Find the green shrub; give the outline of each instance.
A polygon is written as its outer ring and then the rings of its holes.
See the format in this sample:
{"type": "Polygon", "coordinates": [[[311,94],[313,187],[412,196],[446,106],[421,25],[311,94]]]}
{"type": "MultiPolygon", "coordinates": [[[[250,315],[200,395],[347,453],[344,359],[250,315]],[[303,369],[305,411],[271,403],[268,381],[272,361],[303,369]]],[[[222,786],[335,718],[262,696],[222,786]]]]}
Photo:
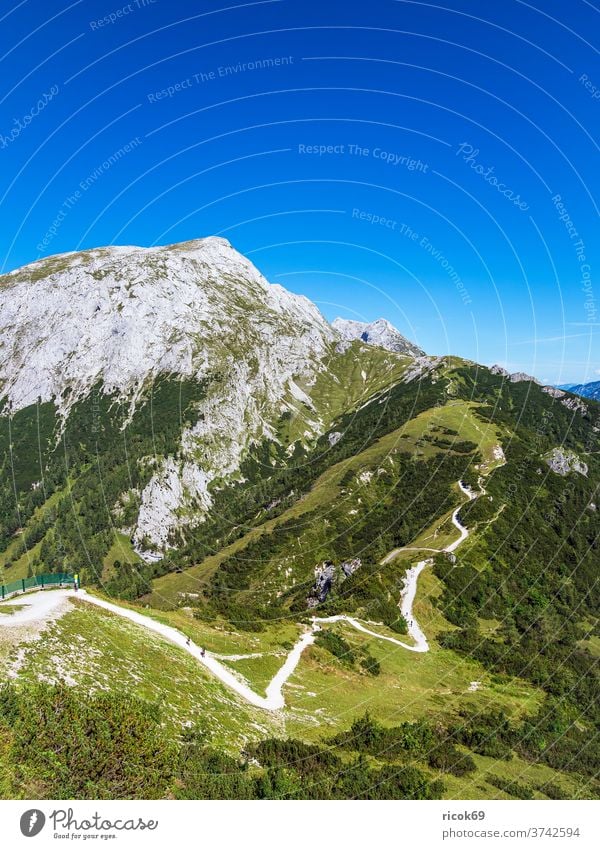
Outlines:
{"type": "Polygon", "coordinates": [[[329,652],[345,664],[352,665],[355,661],[356,657],[354,652],[349,644],[345,639],[335,632],[330,630],[320,630],[315,636],[315,643],[329,652]]]}
{"type": "Polygon", "coordinates": [[[512,781],[496,776],[488,776],[487,782],[493,786],[518,799],[527,800],[534,798],[534,791],[531,786],[512,781]]]}
{"type": "Polygon", "coordinates": [[[474,771],[477,768],[471,756],[463,753],[453,745],[450,741],[446,740],[435,746],[429,754],[428,759],[429,765],[433,768],[460,777],[474,771]]]}
{"type": "Polygon", "coordinates": [[[371,675],[375,676],[379,676],[381,672],[381,666],[378,660],[370,655],[362,659],[360,663],[361,667],[367,672],[371,675]]]}
{"type": "Polygon", "coordinates": [[[7,733],[8,741],[5,753],[9,793],[17,798],[94,799],[163,798],[170,784],[176,762],[176,749],[161,727],[160,712],[156,706],[123,694],[109,692],[86,696],[63,685],[26,685],[18,691],[10,684],[2,689],[0,699],[0,727],[7,733]]]}

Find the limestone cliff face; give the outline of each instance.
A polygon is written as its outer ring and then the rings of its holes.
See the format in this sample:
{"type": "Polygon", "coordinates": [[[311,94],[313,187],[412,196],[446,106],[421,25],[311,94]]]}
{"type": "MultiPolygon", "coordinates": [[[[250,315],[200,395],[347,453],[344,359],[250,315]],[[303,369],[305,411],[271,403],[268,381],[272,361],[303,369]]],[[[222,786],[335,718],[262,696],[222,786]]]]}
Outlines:
{"type": "Polygon", "coordinates": [[[151,384],[162,376],[202,383],[202,400],[196,403],[195,425],[184,426],[177,454],[156,459],[152,478],[141,493],[135,493],[141,505],[135,526],[128,529],[140,554],[147,559],[160,558],[178,531],[202,521],[212,504],[214,488],[239,476],[239,469],[253,444],[277,439],[277,427],[283,413],[293,414],[297,430],[288,440],[310,441],[325,432],[335,417],[394,380],[422,353],[384,319],[358,328],[353,321],[328,323],[311,301],[268,282],[256,268],[224,239],[214,237],[155,248],[109,247],[49,257],[0,277],[0,414],[12,414],[40,402],[54,403],[63,427],[76,403],[101,392],[126,411],[126,423],[141,405],[151,384]]]}
{"type": "Polygon", "coordinates": [[[208,390],[195,427],[184,432],[179,457],[165,460],[142,495],[142,505],[134,537],[139,547],[163,548],[173,527],[184,518],[186,504],[201,512],[210,506],[209,486],[214,477],[225,478],[237,470],[249,442],[273,435],[272,424],[279,417],[284,399],[298,390],[293,378],[311,380],[336,334],[311,302],[266,281],[256,268],[221,238],[211,238],[159,248],[114,247],[57,256],[29,265],[0,279],[0,394],[6,403],[5,411],[15,412],[39,401],[53,401],[65,420],[74,404],[98,387],[134,410],[145,385],[164,374],[205,382],[208,390]]]}

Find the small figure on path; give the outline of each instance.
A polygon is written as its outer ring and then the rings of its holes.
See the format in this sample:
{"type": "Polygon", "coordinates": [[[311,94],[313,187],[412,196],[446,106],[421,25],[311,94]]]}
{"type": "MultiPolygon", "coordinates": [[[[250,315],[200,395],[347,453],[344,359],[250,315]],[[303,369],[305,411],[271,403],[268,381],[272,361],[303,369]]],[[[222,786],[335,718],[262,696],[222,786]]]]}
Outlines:
{"type": "Polygon", "coordinates": [[[204,658],[206,653],[206,652],[205,648],[202,648],[201,651],[201,657],[204,658]]]}
{"type": "Polygon", "coordinates": [[[191,643],[190,637],[188,636],[186,641],[186,645],[189,646],[191,643]]]}

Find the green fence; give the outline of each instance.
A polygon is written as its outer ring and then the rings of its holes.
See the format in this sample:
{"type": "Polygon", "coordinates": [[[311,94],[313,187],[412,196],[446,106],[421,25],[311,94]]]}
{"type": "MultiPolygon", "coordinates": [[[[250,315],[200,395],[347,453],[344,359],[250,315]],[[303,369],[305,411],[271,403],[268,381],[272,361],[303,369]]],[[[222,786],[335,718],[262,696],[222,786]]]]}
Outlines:
{"type": "Polygon", "coordinates": [[[75,575],[64,573],[49,573],[47,574],[37,575],[0,585],[0,597],[3,599],[13,594],[26,591],[37,587],[41,588],[64,585],[75,585],[75,575]]]}

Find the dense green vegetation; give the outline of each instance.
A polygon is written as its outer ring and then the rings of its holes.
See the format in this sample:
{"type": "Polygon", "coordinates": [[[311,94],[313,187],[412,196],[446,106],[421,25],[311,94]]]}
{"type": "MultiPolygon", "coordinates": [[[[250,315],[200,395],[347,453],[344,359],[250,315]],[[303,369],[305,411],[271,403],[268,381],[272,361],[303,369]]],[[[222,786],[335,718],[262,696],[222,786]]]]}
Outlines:
{"type": "Polygon", "coordinates": [[[302,516],[301,522],[293,519],[279,525],[272,533],[263,535],[221,563],[211,580],[206,596],[208,602],[207,615],[219,614],[236,623],[249,627],[260,627],[260,621],[282,617],[288,608],[296,617],[305,612],[316,566],[327,559],[337,564],[358,556],[362,562],[361,568],[344,580],[339,580],[319,609],[324,614],[362,611],[363,615],[382,622],[400,633],[405,633],[406,627],[400,615],[397,604],[403,576],[392,566],[385,568],[380,565],[381,558],[394,547],[407,545],[420,531],[447,512],[455,497],[452,491],[465,466],[465,459],[450,453],[428,460],[415,461],[410,455],[400,453],[373,476],[368,487],[353,479],[346,482],[348,488],[355,482],[356,498],[348,496],[337,504],[329,504],[302,516]],[[278,581],[278,568],[284,563],[293,577],[293,585],[278,596],[271,589],[278,581]],[[361,498],[362,509],[351,515],[350,508],[357,498],[361,498]]]}
{"type": "MultiPolygon", "coordinates": [[[[4,792],[56,795],[60,780],[71,794],[246,798],[431,798],[441,795],[440,778],[469,780],[480,757],[508,763],[516,758],[573,776],[590,795],[598,795],[600,713],[598,655],[600,590],[597,505],[600,479],[600,406],[589,400],[589,413],[574,412],[530,382],[513,383],[480,368],[461,366],[431,380],[400,384],[334,424],[343,437],[331,446],[326,433],[311,449],[297,445],[290,457],[283,436],[290,425],[288,413],[279,422],[281,441],[258,444],[241,469],[242,483],[218,488],[211,516],[157,565],[142,564],[125,552],[104,575],[101,566],[115,540],[115,529],[134,525],[140,493],[162,457],[177,454],[182,427],[194,423],[202,386],[171,381],[159,382],[125,428],[126,411],[98,392],[76,405],[59,443],[52,405],[41,405],[0,421],[0,545],[7,573],[24,551],[34,550],[33,570],[83,571],[84,581],[100,583],[111,593],[132,601],[149,591],[153,577],[199,564],[238,539],[245,543],[227,553],[186,604],[195,609],[197,627],[224,620],[250,640],[276,620],[297,623],[316,612],[306,604],[314,588],[316,567],[331,561],[336,573],[317,615],[351,613],[405,634],[406,626],[397,606],[406,564],[380,562],[391,549],[410,545],[431,527],[447,533],[449,511],[457,504],[457,479],[476,489],[483,483],[487,494],[463,506],[460,518],[473,533],[453,558],[435,555],[433,570],[439,593],[430,603],[442,623],[437,642],[463,658],[478,661],[496,681],[527,681],[546,694],[533,716],[509,719],[502,711],[443,717],[438,726],[424,721],[386,728],[367,716],[355,722],[349,731],[319,745],[293,740],[265,740],[236,760],[216,751],[203,729],[193,728],[179,741],[163,734],[157,708],[107,695],[85,698],[63,690],[7,691],[2,695],[0,745],[4,792]],[[386,456],[351,465],[381,438],[413,422],[418,415],[447,403],[449,398],[473,404],[473,415],[483,428],[491,422],[501,433],[506,462],[488,475],[478,446],[457,429],[437,425],[418,437],[402,435],[386,456]],[[543,457],[560,445],[586,460],[588,475],[551,473],[543,457]],[[127,784],[138,752],[155,752],[160,775],[150,772],[139,786],[127,784]],[[83,731],[73,736],[66,752],[55,752],[53,739],[78,713],[83,731]],[[318,480],[337,465],[341,470],[318,498],[308,501],[318,480]],[[102,784],[100,766],[116,756],[124,766],[102,784]],[[117,725],[130,723],[137,740],[135,752],[117,733],[117,725]],[[83,784],[68,774],[66,755],[82,766],[83,784]],[[33,735],[35,700],[48,733],[33,735]],[[360,557],[360,567],[347,577],[341,564],[360,557]]],[[[340,673],[379,676],[386,665],[329,627],[317,635],[316,645],[340,673]]],[[[555,781],[545,787],[495,774],[487,783],[514,798],[562,797],[566,791],[555,781]]]]}
{"type": "MultiPolygon", "coordinates": [[[[67,798],[294,799],[440,799],[445,793],[444,777],[467,779],[476,771],[471,752],[489,751],[499,727],[505,759],[511,759],[529,732],[527,723],[513,725],[500,713],[466,715],[446,724],[421,721],[384,728],[367,714],[353,722],[348,730],[317,745],[296,740],[269,738],[250,745],[236,758],[213,748],[209,726],[201,722],[177,735],[163,727],[160,707],[120,693],[84,694],[73,688],[40,684],[16,688],[11,683],[0,689],[0,798],[67,798]]],[[[487,783],[514,798],[530,798],[541,793],[550,798],[563,798],[566,791],[554,782],[537,785],[490,775],[487,783]]],[[[598,798],[600,783],[592,777],[587,786],[586,797],[598,798]]]]}
{"type": "Polygon", "coordinates": [[[0,691],[0,795],[4,798],[164,798],[168,796],[186,799],[219,798],[439,798],[444,786],[413,767],[402,765],[371,768],[360,755],[347,762],[323,746],[311,746],[297,741],[266,740],[251,748],[242,759],[235,759],[211,748],[206,728],[199,726],[186,730],[179,740],[169,736],[161,727],[159,707],[124,695],[111,693],[84,697],[71,688],[42,684],[18,689],[6,684],[0,691]],[[260,768],[250,768],[250,759],[260,761],[260,768]]]}
{"type": "MultiPolygon", "coordinates": [[[[255,446],[239,470],[244,483],[226,487],[214,493],[214,507],[204,523],[195,529],[194,535],[157,567],[156,575],[168,570],[188,567],[245,534],[247,530],[283,513],[307,493],[321,474],[334,465],[355,456],[381,437],[403,425],[422,412],[444,401],[444,380],[437,383],[397,385],[359,410],[342,416],[331,430],[343,431],[343,438],[331,446],[325,433],[310,451],[297,442],[290,457],[286,452],[286,444],[267,441],[255,446]]],[[[285,432],[287,413],[280,418],[279,431],[285,432]]],[[[465,450],[464,444],[459,453],[465,450]]]]}
{"type": "Polygon", "coordinates": [[[173,752],[171,744],[161,729],[158,707],[120,694],[108,693],[85,697],[69,687],[41,685],[18,689],[6,684],[0,691],[0,784],[2,798],[161,798],[165,793],[171,780],[173,752]]]}
{"type": "MultiPolygon", "coordinates": [[[[156,382],[148,391],[145,403],[139,406],[129,422],[127,408],[117,404],[97,387],[88,398],[75,404],[61,434],[53,405],[45,404],[19,412],[11,418],[0,418],[0,466],[2,473],[0,491],[0,550],[5,549],[19,528],[29,523],[5,565],[5,570],[25,552],[41,541],[39,570],[34,560],[32,570],[81,572],[85,582],[97,582],[101,576],[101,564],[113,542],[115,526],[126,527],[134,524],[139,510],[139,493],[149,480],[161,458],[179,453],[182,428],[196,422],[195,403],[203,396],[204,388],[198,383],[164,379],[156,382]],[[35,513],[54,493],[65,493],[38,517],[35,513]],[[118,503],[118,518],[114,509],[118,503]]],[[[149,586],[139,568],[128,570],[132,580],[125,585],[123,575],[117,578],[114,589],[142,593],[149,586]]]]}
{"type": "Polygon", "coordinates": [[[338,633],[330,629],[325,629],[317,632],[315,639],[315,643],[329,652],[332,656],[336,658],[344,665],[348,667],[356,667],[357,662],[361,669],[373,676],[378,676],[381,672],[381,666],[378,660],[372,656],[366,647],[359,651],[354,650],[346,640],[338,633]]]}
{"type": "Polygon", "coordinates": [[[582,644],[586,637],[599,634],[598,613],[600,602],[598,523],[595,510],[600,474],[598,433],[594,430],[600,411],[592,402],[587,418],[552,400],[535,384],[500,384],[485,372],[479,372],[476,383],[470,370],[461,371],[471,396],[487,400],[481,416],[509,424],[514,435],[506,449],[507,464],[494,472],[486,484],[488,495],[463,508],[463,520],[480,528],[474,543],[459,552],[456,567],[443,557],[436,557],[435,572],[445,585],[440,604],[446,618],[461,629],[442,635],[442,645],[475,659],[495,673],[522,677],[545,689],[548,700],[517,744],[525,757],[536,757],[560,769],[596,774],[600,768],[600,747],[597,742],[600,728],[600,685],[597,658],[582,644]],[[541,458],[550,448],[561,444],[584,456],[589,467],[588,476],[572,473],[564,477],[551,473],[541,458]],[[480,619],[499,622],[493,633],[481,631],[480,619]]]}

